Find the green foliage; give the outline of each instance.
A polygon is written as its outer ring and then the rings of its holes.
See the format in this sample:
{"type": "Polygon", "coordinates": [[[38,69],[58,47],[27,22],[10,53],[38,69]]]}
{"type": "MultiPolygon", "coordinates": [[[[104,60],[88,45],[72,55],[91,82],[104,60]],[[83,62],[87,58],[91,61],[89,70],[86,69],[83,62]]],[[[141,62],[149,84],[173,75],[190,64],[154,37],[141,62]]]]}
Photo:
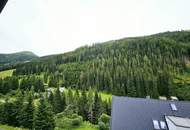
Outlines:
{"type": "Polygon", "coordinates": [[[72,129],[73,130],[98,130],[98,127],[95,125],[90,124],[92,123],[87,122],[83,122],[80,126],[72,129]]]}
{"type": "Polygon", "coordinates": [[[102,130],[109,130],[110,126],[110,116],[106,115],[107,114],[102,114],[98,120],[99,129],[102,130]]]}
{"type": "Polygon", "coordinates": [[[55,129],[70,129],[75,127],[81,125],[81,124],[83,120],[84,119],[80,116],[71,112],[71,111],[68,112],[69,109],[66,109],[64,112],[57,114],[55,119],[56,125],[55,129]]]}
{"type": "Polygon", "coordinates": [[[5,125],[0,125],[0,128],[4,130],[28,130],[26,129],[15,127],[13,127],[5,125]]]}
{"type": "Polygon", "coordinates": [[[81,115],[84,119],[85,120],[89,119],[88,118],[88,112],[89,108],[88,103],[86,91],[82,91],[81,97],[79,101],[79,115],[81,115]]]}
{"type": "Polygon", "coordinates": [[[119,40],[115,41],[111,41],[101,44],[95,44],[91,46],[86,46],[79,48],[72,52],[67,53],[58,55],[54,55],[41,58],[41,62],[34,62],[25,64],[18,66],[15,72],[16,75],[25,74],[32,74],[47,73],[43,80],[47,81],[47,75],[49,75],[49,86],[53,87],[57,87],[58,85],[69,86],[73,88],[79,88],[83,90],[89,89],[91,87],[100,91],[105,91],[117,95],[125,95],[135,97],[142,97],[151,96],[151,98],[158,98],[158,96],[165,96],[169,97],[171,93],[175,93],[173,87],[173,74],[179,74],[184,73],[187,69],[186,63],[188,62],[188,58],[190,54],[190,45],[188,44],[190,41],[188,37],[190,34],[190,32],[186,31],[182,31],[180,32],[168,32],[150,36],[145,37],[129,38],[119,40]]]}
{"type": "Polygon", "coordinates": [[[0,80],[2,78],[3,79],[7,77],[11,77],[13,73],[14,69],[10,69],[12,70],[8,70],[2,71],[0,73],[0,80]]]}
{"type": "Polygon", "coordinates": [[[20,82],[20,88],[21,90],[25,90],[29,89],[29,90],[33,87],[34,87],[34,91],[37,92],[44,92],[45,90],[42,78],[34,75],[30,75],[32,76],[26,76],[22,77],[21,81],[20,82]]]}
{"type": "Polygon", "coordinates": [[[67,94],[67,100],[66,98],[68,106],[70,104],[71,106],[74,102],[73,101],[74,96],[73,95],[73,90],[72,92],[71,88],[69,88],[67,94]]]}
{"type": "Polygon", "coordinates": [[[58,87],[55,92],[55,94],[53,98],[53,109],[55,113],[59,113],[63,111],[64,111],[64,110],[66,103],[65,105],[65,100],[64,96],[63,99],[60,90],[59,92],[59,87],[58,87]]]}
{"type": "Polygon", "coordinates": [[[175,88],[174,86],[173,90],[174,88],[174,92],[173,96],[174,95],[176,94],[179,99],[182,100],[190,100],[190,78],[189,80],[190,73],[186,73],[188,74],[181,75],[177,75],[173,81],[174,83],[175,88]]]}
{"type": "Polygon", "coordinates": [[[36,130],[53,130],[54,128],[55,123],[54,120],[54,116],[51,108],[47,101],[45,99],[41,98],[40,101],[40,103],[34,115],[33,129],[34,128],[36,130]]]}
{"type": "MultiPolygon", "coordinates": [[[[80,129],[89,129],[81,121],[78,117],[82,117],[85,121],[89,121],[94,124],[99,124],[100,129],[107,129],[108,126],[105,120],[106,116],[101,113],[111,114],[111,94],[118,95],[136,97],[144,97],[149,96],[156,99],[160,96],[165,96],[169,98],[171,96],[176,96],[181,100],[190,100],[190,59],[189,61],[190,53],[190,32],[184,31],[179,32],[168,32],[145,37],[127,38],[108,42],[101,44],[95,44],[91,46],[86,46],[79,48],[72,52],[56,55],[42,57],[37,61],[30,62],[13,66],[16,70],[13,72],[13,76],[4,78],[0,78],[0,93],[3,98],[6,93],[11,100],[7,100],[1,99],[0,112],[0,121],[10,125],[26,127],[23,123],[34,124],[35,129],[53,129],[54,125],[53,121],[53,117],[56,113],[58,115],[64,113],[64,116],[57,120],[57,124],[61,126],[72,127],[72,129],[77,129],[76,126],[80,129]],[[31,100],[26,94],[28,90],[32,90],[34,96],[31,100]],[[47,86],[57,90],[49,93],[44,93],[47,86]],[[62,94],[58,88],[60,86],[66,88],[62,94]],[[35,110],[34,118],[33,122],[31,114],[35,110]],[[20,89],[19,93],[15,95],[15,91],[19,88],[20,89]],[[43,101],[38,99],[43,97],[45,98],[43,101]],[[32,99],[35,107],[33,108],[32,99]],[[23,99],[19,99],[19,97],[24,97],[23,99]]],[[[0,76],[4,72],[0,72],[0,76]]],[[[32,127],[29,124],[27,127],[32,127]]]]}
{"type": "Polygon", "coordinates": [[[33,125],[33,120],[34,116],[33,118],[34,112],[33,100],[33,96],[32,92],[27,92],[26,95],[27,93],[27,97],[26,104],[25,102],[22,109],[21,107],[21,112],[19,116],[20,116],[19,119],[19,124],[25,128],[27,128],[32,129],[33,125]]]}
{"type": "Polygon", "coordinates": [[[101,97],[99,97],[98,92],[95,92],[94,100],[92,108],[92,117],[91,120],[92,118],[91,122],[94,124],[97,124],[98,123],[98,119],[101,114],[101,97]]]}
{"type": "Polygon", "coordinates": [[[31,52],[25,51],[16,53],[8,54],[0,54],[0,70],[3,70],[11,68],[14,66],[15,66],[20,63],[27,62],[31,60],[38,59],[38,56],[31,52]]]}
{"type": "Polygon", "coordinates": [[[18,77],[12,76],[14,77],[7,77],[3,79],[0,79],[0,93],[5,94],[6,94],[12,90],[14,90],[18,89],[19,85],[19,82],[18,77]]]}
{"type": "Polygon", "coordinates": [[[58,79],[53,75],[51,75],[49,79],[49,85],[48,83],[49,87],[55,87],[55,88],[59,86],[58,81],[58,79]]]}

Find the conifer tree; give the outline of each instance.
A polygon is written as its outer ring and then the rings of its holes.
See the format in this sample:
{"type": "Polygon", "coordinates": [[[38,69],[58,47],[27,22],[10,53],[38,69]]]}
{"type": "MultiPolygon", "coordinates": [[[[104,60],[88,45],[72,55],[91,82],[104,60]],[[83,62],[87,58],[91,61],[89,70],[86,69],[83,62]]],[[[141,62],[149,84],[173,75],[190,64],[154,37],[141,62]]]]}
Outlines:
{"type": "Polygon", "coordinates": [[[82,91],[81,97],[79,103],[80,104],[79,107],[79,113],[83,118],[85,120],[89,119],[88,118],[88,103],[87,105],[88,101],[87,98],[86,91],[82,91]]]}
{"type": "Polygon", "coordinates": [[[34,108],[33,103],[33,97],[32,92],[29,92],[28,95],[26,102],[24,105],[24,106],[21,111],[20,118],[19,122],[21,123],[19,124],[25,128],[27,128],[32,129],[33,123],[34,108]]]}
{"type": "Polygon", "coordinates": [[[15,109],[14,107],[14,112],[12,114],[16,117],[15,124],[17,126],[19,126],[20,125],[19,120],[23,117],[20,116],[22,111],[20,110],[23,108],[23,104],[24,98],[23,99],[24,96],[21,90],[19,89],[18,88],[16,95],[16,101],[14,102],[15,106],[14,104],[15,109]]]}
{"type": "Polygon", "coordinates": [[[53,108],[53,109],[55,113],[59,113],[63,111],[64,111],[64,107],[65,107],[62,100],[61,93],[59,89],[59,87],[58,87],[55,92],[54,98],[52,99],[54,99],[53,108]]]}
{"type": "Polygon", "coordinates": [[[67,105],[73,105],[74,101],[73,103],[73,93],[71,89],[71,88],[68,89],[67,98],[67,105]]]}
{"type": "Polygon", "coordinates": [[[92,122],[93,124],[97,124],[98,123],[98,119],[101,114],[100,111],[101,113],[101,103],[97,90],[95,93],[93,105],[92,110],[92,122]]]}
{"type": "Polygon", "coordinates": [[[53,112],[51,107],[46,100],[42,97],[41,97],[39,106],[38,107],[35,112],[34,116],[33,129],[38,130],[53,130],[55,125],[53,112]]]}
{"type": "Polygon", "coordinates": [[[77,89],[74,94],[74,107],[75,105],[77,110],[76,111],[77,114],[79,111],[80,99],[80,95],[78,89],[77,89]]]}
{"type": "Polygon", "coordinates": [[[54,102],[54,96],[52,91],[46,93],[48,93],[48,101],[52,106],[53,108],[54,102]]]}

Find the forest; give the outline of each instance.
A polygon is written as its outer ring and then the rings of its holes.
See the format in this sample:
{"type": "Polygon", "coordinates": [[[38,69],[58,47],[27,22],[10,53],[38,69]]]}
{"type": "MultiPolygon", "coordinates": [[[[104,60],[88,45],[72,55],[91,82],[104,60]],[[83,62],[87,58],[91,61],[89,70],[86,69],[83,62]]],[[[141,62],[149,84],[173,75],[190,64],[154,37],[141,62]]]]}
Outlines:
{"type": "Polygon", "coordinates": [[[190,100],[190,31],[177,31],[175,32],[167,32],[141,37],[133,37],[110,41],[103,43],[97,43],[90,46],[83,46],[71,52],[41,57],[30,62],[22,63],[4,67],[0,73],[0,123],[22,128],[40,130],[77,130],[77,128],[85,124],[91,126],[92,130],[96,129],[105,130],[109,130],[109,121],[111,114],[111,95],[135,97],[140,97],[145,98],[148,96],[157,100],[160,96],[166,96],[169,100],[171,96],[176,96],[180,100],[190,100]],[[1,76],[7,70],[13,70],[9,76],[1,76]],[[103,94],[109,95],[104,98],[103,94]]]}

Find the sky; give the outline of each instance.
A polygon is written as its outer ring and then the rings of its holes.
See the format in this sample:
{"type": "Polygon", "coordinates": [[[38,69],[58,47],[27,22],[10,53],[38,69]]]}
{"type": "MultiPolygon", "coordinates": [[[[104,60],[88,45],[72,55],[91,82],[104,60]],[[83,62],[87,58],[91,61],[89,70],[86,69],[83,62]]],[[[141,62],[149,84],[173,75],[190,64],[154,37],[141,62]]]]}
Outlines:
{"type": "Polygon", "coordinates": [[[190,29],[190,0],[9,0],[6,6],[0,16],[0,53],[11,53],[21,51],[31,51],[40,56],[68,52],[85,45],[89,45],[96,43],[128,37],[135,36],[142,36],[168,31],[183,30],[190,29]]]}

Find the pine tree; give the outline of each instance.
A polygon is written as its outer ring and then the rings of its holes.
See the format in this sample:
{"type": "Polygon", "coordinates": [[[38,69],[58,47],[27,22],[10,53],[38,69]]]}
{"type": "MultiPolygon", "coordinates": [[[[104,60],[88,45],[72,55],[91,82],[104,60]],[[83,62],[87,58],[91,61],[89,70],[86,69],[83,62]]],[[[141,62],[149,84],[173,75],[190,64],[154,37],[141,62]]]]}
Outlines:
{"type": "Polygon", "coordinates": [[[36,92],[44,92],[45,90],[44,86],[43,81],[41,78],[37,78],[36,81],[35,88],[36,92]]]}
{"type": "Polygon", "coordinates": [[[17,91],[16,97],[16,101],[14,102],[15,106],[14,104],[15,109],[14,107],[14,112],[12,113],[16,118],[15,122],[15,126],[19,126],[19,124],[20,126],[19,121],[22,117],[20,116],[22,112],[21,109],[23,108],[23,104],[24,98],[23,99],[24,95],[23,96],[22,92],[19,88],[17,91]]]}
{"type": "Polygon", "coordinates": [[[49,79],[49,81],[48,86],[51,87],[56,87],[54,88],[58,87],[58,82],[55,76],[51,75],[49,79]]]}
{"type": "Polygon", "coordinates": [[[61,95],[59,88],[60,87],[58,87],[55,92],[54,98],[52,99],[54,99],[53,108],[53,109],[55,113],[59,113],[63,111],[65,106],[64,106],[61,95]]]}
{"type": "Polygon", "coordinates": [[[92,109],[93,99],[94,95],[93,97],[93,91],[90,87],[90,90],[88,92],[88,101],[89,111],[93,110],[92,109]]]}
{"type": "Polygon", "coordinates": [[[43,97],[41,97],[39,106],[38,107],[36,111],[35,112],[34,116],[33,129],[38,130],[53,130],[55,125],[54,118],[54,117],[51,106],[48,103],[43,97]]]}
{"type": "Polygon", "coordinates": [[[18,122],[16,118],[17,114],[16,116],[14,112],[15,108],[15,104],[14,102],[10,102],[7,97],[5,100],[5,101],[4,105],[3,103],[1,107],[1,112],[0,112],[1,114],[1,118],[0,116],[1,122],[1,123],[5,123],[6,124],[15,126],[19,126],[18,122]]]}
{"type": "Polygon", "coordinates": [[[54,102],[54,96],[52,91],[48,92],[48,101],[52,106],[53,108],[54,102]]]}
{"type": "Polygon", "coordinates": [[[79,107],[79,113],[83,118],[85,120],[89,119],[88,118],[88,103],[87,105],[88,101],[87,98],[86,91],[82,91],[82,92],[79,104],[80,104],[79,107]]]}
{"type": "Polygon", "coordinates": [[[75,91],[74,98],[74,107],[75,105],[77,110],[76,111],[77,114],[79,111],[80,99],[80,95],[78,89],[75,91]]]}
{"type": "Polygon", "coordinates": [[[71,89],[71,88],[68,89],[67,98],[67,105],[73,105],[74,101],[73,103],[73,93],[71,89]]]}
{"type": "Polygon", "coordinates": [[[128,96],[135,97],[136,97],[137,94],[135,86],[133,81],[135,80],[128,80],[129,83],[127,91],[128,93],[127,92],[128,96]]]}
{"type": "Polygon", "coordinates": [[[33,97],[32,92],[29,92],[28,95],[27,100],[25,105],[24,103],[24,106],[21,111],[20,118],[19,122],[21,123],[19,124],[25,128],[27,128],[32,129],[33,123],[34,108],[33,103],[33,97]]]}
{"type": "Polygon", "coordinates": [[[98,92],[95,92],[94,101],[92,109],[92,122],[93,124],[97,124],[98,123],[98,119],[101,114],[100,112],[101,110],[101,103],[100,99],[98,95],[98,92]]]}

